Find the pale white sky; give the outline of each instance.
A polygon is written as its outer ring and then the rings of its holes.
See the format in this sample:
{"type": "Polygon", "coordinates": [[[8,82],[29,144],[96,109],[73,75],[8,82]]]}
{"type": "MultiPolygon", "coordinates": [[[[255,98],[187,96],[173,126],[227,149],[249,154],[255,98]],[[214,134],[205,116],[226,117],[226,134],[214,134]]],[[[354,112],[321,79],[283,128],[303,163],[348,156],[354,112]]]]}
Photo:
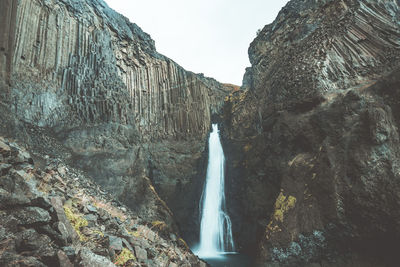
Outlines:
{"type": "Polygon", "coordinates": [[[198,73],[203,73],[207,76],[212,77],[221,82],[241,85],[245,68],[250,65],[247,52],[250,42],[255,38],[257,30],[272,22],[282,7],[286,4],[289,0],[105,0],[109,6],[127,17],[139,26],[155,40],[157,51],[172,59],[186,69],[198,73]]]}

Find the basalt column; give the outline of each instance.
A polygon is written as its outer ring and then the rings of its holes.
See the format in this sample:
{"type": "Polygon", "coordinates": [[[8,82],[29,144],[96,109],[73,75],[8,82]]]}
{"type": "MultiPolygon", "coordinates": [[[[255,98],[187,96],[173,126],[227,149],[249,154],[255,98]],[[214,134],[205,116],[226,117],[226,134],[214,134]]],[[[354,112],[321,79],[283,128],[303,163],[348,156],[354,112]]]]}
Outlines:
{"type": "Polygon", "coordinates": [[[17,2],[13,0],[5,0],[0,2],[0,25],[3,25],[3,29],[0,34],[0,95],[2,99],[7,99],[7,95],[9,91],[10,81],[10,77],[12,70],[12,58],[14,50],[15,21],[16,19],[17,2]]]}

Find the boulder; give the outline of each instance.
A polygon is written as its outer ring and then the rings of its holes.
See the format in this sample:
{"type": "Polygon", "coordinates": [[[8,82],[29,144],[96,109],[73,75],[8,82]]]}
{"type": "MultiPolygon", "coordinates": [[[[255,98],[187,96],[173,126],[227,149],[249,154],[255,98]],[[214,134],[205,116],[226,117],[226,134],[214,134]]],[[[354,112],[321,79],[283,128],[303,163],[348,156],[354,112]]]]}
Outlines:
{"type": "Polygon", "coordinates": [[[90,250],[88,248],[84,248],[80,251],[79,255],[81,259],[79,263],[81,266],[86,267],[116,267],[110,260],[102,256],[95,254],[90,250]]]}
{"type": "Polygon", "coordinates": [[[62,250],[71,262],[74,262],[77,255],[77,248],[75,248],[71,246],[64,246],[66,247],[62,247],[62,250]]]}
{"type": "Polygon", "coordinates": [[[57,257],[59,262],[59,266],[62,267],[74,267],[74,266],[71,262],[68,257],[65,253],[64,251],[60,250],[57,253],[57,257]]]}
{"type": "Polygon", "coordinates": [[[51,219],[51,218],[49,213],[45,210],[41,208],[37,207],[24,207],[26,208],[18,209],[12,212],[13,216],[18,219],[20,224],[26,225],[33,224],[42,223],[40,224],[49,223],[51,219]]]}
{"type": "Polygon", "coordinates": [[[37,257],[44,258],[54,257],[56,253],[54,249],[53,249],[51,245],[52,241],[47,235],[40,234],[33,229],[27,229],[16,234],[16,250],[20,253],[24,253],[29,255],[33,255],[37,257]]]}
{"type": "Polygon", "coordinates": [[[86,206],[86,208],[87,210],[92,213],[97,213],[97,208],[96,207],[89,204],[86,206]]]}
{"type": "Polygon", "coordinates": [[[3,141],[0,140],[0,153],[4,156],[6,157],[9,156],[10,152],[11,152],[11,148],[3,141]]]}
{"type": "Polygon", "coordinates": [[[61,198],[57,197],[53,197],[50,201],[54,210],[59,221],[56,225],[57,228],[65,239],[67,239],[69,243],[70,242],[74,243],[78,242],[79,238],[79,237],[69,221],[66,216],[62,202],[61,198]]]}
{"type": "Polygon", "coordinates": [[[6,174],[12,166],[11,164],[4,163],[0,163],[0,176],[2,176],[6,174]]]}
{"type": "Polygon", "coordinates": [[[26,163],[33,164],[33,160],[31,156],[27,151],[19,150],[18,151],[17,157],[13,160],[17,163],[26,163]]]}
{"type": "Polygon", "coordinates": [[[120,238],[116,236],[108,236],[109,240],[109,247],[115,251],[122,251],[123,247],[123,246],[122,242],[123,244],[122,238],[120,238]]]}
{"type": "Polygon", "coordinates": [[[135,250],[136,258],[140,260],[147,260],[147,251],[139,246],[135,246],[134,248],[135,250]]]}

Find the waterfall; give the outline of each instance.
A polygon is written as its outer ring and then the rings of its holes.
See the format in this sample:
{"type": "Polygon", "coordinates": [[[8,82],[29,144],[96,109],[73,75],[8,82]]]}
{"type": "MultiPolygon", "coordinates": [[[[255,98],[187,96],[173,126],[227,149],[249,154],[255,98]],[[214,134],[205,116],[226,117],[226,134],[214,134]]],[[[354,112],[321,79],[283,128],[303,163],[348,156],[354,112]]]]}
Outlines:
{"type": "Polygon", "coordinates": [[[234,252],[234,244],[232,236],[231,221],[226,210],[224,186],[224,169],[225,159],[219,135],[218,124],[213,124],[209,139],[209,154],[206,181],[200,202],[201,223],[200,230],[200,244],[198,249],[195,253],[200,257],[207,258],[214,257],[231,252],[234,252]]]}

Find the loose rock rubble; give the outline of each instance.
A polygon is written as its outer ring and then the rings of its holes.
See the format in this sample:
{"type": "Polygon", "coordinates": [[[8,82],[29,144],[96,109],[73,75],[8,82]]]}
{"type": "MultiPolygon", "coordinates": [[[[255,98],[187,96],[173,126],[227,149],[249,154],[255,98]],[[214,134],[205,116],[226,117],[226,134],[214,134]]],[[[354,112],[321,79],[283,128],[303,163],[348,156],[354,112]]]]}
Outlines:
{"type": "Polygon", "coordinates": [[[29,153],[17,144],[0,137],[0,266],[126,266],[207,266],[191,253],[183,239],[177,238],[175,233],[170,233],[164,222],[147,222],[131,214],[128,208],[115,201],[95,184],[77,171],[56,160],[49,160],[44,169],[37,167],[29,153]]]}

